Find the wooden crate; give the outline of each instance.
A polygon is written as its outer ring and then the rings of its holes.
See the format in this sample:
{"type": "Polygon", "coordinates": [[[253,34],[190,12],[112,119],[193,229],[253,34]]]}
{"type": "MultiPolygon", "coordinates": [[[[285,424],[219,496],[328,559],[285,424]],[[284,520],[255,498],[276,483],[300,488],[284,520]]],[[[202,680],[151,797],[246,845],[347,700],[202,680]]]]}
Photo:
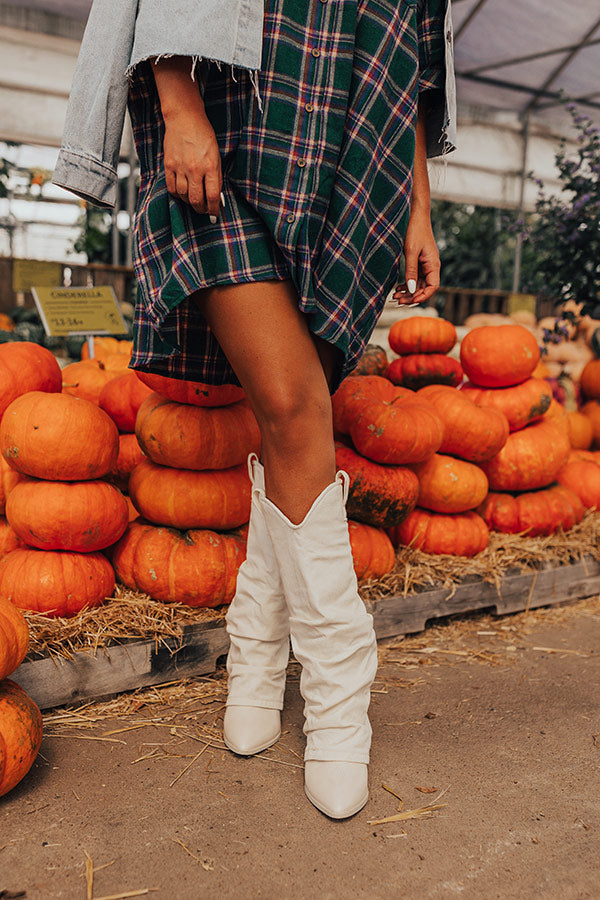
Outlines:
{"type": "MultiPolygon", "coordinates": [[[[88,699],[108,696],[141,687],[215,672],[219,658],[226,655],[228,642],[223,619],[218,619],[186,628],[181,640],[167,639],[158,645],[152,640],[116,644],[92,653],[79,651],[70,659],[43,658],[25,661],[11,677],[24,688],[42,709],[81,702],[88,699]]],[[[580,562],[565,566],[548,565],[535,571],[510,571],[503,579],[498,589],[475,576],[465,579],[453,593],[447,589],[426,589],[403,596],[388,596],[368,605],[373,615],[376,634],[379,639],[422,631],[431,620],[454,614],[484,609],[499,615],[600,594],[600,563],[587,557],[580,562]]]]}

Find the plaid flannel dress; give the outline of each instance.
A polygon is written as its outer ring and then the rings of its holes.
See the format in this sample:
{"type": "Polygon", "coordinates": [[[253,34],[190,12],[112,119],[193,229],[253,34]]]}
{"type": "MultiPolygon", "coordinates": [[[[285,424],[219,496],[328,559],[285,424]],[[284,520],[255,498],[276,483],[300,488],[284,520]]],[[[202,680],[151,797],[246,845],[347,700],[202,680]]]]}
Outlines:
{"type": "Polygon", "coordinates": [[[444,71],[444,0],[265,0],[262,67],[258,75],[259,104],[247,71],[232,72],[202,59],[195,70],[207,114],[214,128],[221,153],[225,205],[216,224],[167,192],[163,162],[164,125],[150,62],[140,63],[130,87],[128,105],[142,174],[134,225],[134,265],[138,283],[131,368],[213,384],[240,383],[189,294],[209,285],[292,278],[310,330],[341,349],[343,358],[334,387],[355,367],[382,311],[386,296],[398,280],[412,184],[417,104],[420,91],[430,91],[431,106],[443,104],[444,71]]]}

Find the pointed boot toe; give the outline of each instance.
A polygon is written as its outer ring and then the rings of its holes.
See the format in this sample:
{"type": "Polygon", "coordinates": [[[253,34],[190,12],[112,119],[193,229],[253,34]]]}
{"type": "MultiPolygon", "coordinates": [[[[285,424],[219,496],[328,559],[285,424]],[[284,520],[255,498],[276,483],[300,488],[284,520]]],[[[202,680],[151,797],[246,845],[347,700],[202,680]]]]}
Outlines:
{"type": "Polygon", "coordinates": [[[224,741],[227,747],[238,755],[249,756],[258,753],[276,743],[281,734],[280,710],[248,706],[227,706],[224,721],[224,741]]]}
{"type": "Polygon", "coordinates": [[[312,760],[306,760],[305,765],[305,793],[312,804],[323,813],[334,819],[342,819],[355,815],[368,801],[368,769],[365,763],[312,760]]]}

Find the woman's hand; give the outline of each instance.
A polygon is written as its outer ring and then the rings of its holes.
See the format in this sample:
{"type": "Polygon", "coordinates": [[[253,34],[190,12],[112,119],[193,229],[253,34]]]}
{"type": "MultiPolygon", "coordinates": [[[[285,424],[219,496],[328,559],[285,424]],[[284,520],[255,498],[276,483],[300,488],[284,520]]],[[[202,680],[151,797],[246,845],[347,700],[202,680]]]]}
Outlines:
{"type": "Polygon", "coordinates": [[[420,304],[430,299],[440,286],[440,259],[438,249],[433,234],[429,212],[416,210],[411,213],[404,244],[405,264],[405,282],[396,286],[393,297],[400,305],[409,304],[420,304]]]}
{"type": "Polygon", "coordinates": [[[191,79],[189,58],[175,56],[161,59],[152,66],[165,125],[164,146],[164,165],[167,189],[169,193],[192,206],[198,213],[209,214],[214,221],[219,214],[222,185],[221,160],[215,132],[205,112],[203,99],[197,83],[191,79]]]}

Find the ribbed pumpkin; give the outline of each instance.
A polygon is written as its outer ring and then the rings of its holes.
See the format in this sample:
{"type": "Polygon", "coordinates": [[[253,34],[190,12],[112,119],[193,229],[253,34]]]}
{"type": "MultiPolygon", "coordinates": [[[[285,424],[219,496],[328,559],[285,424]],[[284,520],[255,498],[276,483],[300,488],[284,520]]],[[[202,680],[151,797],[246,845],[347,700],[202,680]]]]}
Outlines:
{"type": "Polygon", "coordinates": [[[26,547],[25,543],[23,542],[12,528],[5,517],[1,515],[0,520],[0,559],[4,558],[6,555],[16,549],[26,547]]]}
{"type": "Polygon", "coordinates": [[[112,418],[120,432],[131,433],[135,432],[135,426],[137,413],[144,400],[153,393],[148,386],[143,384],[134,372],[131,371],[111,379],[102,389],[99,396],[99,406],[112,418]]]}
{"type": "Polygon", "coordinates": [[[442,318],[419,316],[414,316],[397,321],[393,324],[389,332],[388,339],[392,350],[399,355],[431,353],[442,354],[448,353],[457,341],[456,329],[452,323],[442,318]]]}
{"type": "Polygon", "coordinates": [[[393,568],[395,561],[395,551],[390,539],[383,529],[378,528],[354,521],[349,521],[348,526],[354,566],[357,579],[362,580],[382,577],[393,568]]]}
{"type": "Polygon", "coordinates": [[[463,378],[463,371],[459,362],[447,356],[436,354],[415,354],[394,359],[386,373],[386,377],[394,384],[413,390],[417,390],[427,385],[440,384],[456,387],[460,384],[463,378]]]}
{"type": "Polygon", "coordinates": [[[359,453],[378,463],[398,465],[417,463],[424,461],[440,448],[444,432],[442,424],[431,408],[413,399],[400,398],[390,403],[377,400],[366,401],[362,407],[359,417],[351,426],[350,433],[353,442],[359,453]]]}
{"type": "Polygon", "coordinates": [[[461,343],[460,356],[463,369],[470,381],[479,386],[486,387],[504,387],[519,384],[531,376],[540,359],[540,352],[534,335],[521,325],[482,326],[474,329],[466,334],[461,343]]]}
{"type": "Polygon", "coordinates": [[[489,542],[489,530],[483,519],[476,513],[472,511],[454,515],[434,513],[417,507],[403,523],[390,531],[392,542],[396,545],[410,546],[427,553],[455,555],[471,557],[485,549],[489,542]]]}
{"type": "Polygon", "coordinates": [[[588,400],[595,399],[600,399],[600,359],[592,359],[586,363],[580,377],[580,386],[585,396],[588,400]]]}
{"type": "Polygon", "coordinates": [[[8,522],[18,536],[28,545],[45,550],[71,550],[85,553],[104,549],[120,538],[129,522],[127,504],[121,492],[105,481],[62,482],[24,478],[15,487],[7,499],[6,514],[8,522]]]}
{"type": "Polygon", "coordinates": [[[419,488],[417,476],[411,470],[399,467],[379,465],[364,458],[351,449],[340,444],[336,444],[336,466],[346,471],[350,478],[350,486],[347,504],[347,513],[350,518],[375,526],[386,527],[398,524],[404,520],[415,507],[419,488]]]}
{"type": "Polygon", "coordinates": [[[340,434],[349,434],[352,425],[358,418],[364,404],[367,400],[377,399],[390,402],[398,398],[407,398],[413,396],[411,391],[394,385],[386,378],[375,375],[367,375],[363,376],[350,376],[344,379],[337,390],[332,396],[332,406],[334,431],[340,434]]]}
{"type": "Polygon", "coordinates": [[[160,466],[145,458],[132,472],[129,481],[129,495],[142,516],[152,522],[181,529],[200,528],[223,530],[235,528],[249,520],[250,511],[251,487],[246,464],[222,470],[193,471],[160,466]]]}
{"type": "Polygon", "coordinates": [[[103,363],[95,359],[70,363],[62,371],[62,389],[63,393],[84,399],[98,406],[102,390],[114,375],[106,370],[103,363]]]}
{"type": "Polygon", "coordinates": [[[570,443],[565,430],[549,421],[542,420],[511,434],[499,454],[481,465],[488,478],[490,490],[509,491],[526,491],[547,486],[556,480],[558,473],[567,460],[570,450],[570,443]]]}
{"type": "Polygon", "coordinates": [[[260,447],[260,431],[254,414],[245,400],[223,407],[204,408],[170,401],[158,393],[153,393],[143,401],[138,413],[135,430],[138,441],[145,454],[157,464],[177,468],[197,470],[230,468],[244,462],[251,452],[258,452],[260,447]]]}
{"type": "Polygon", "coordinates": [[[153,390],[174,401],[199,406],[222,406],[239,401],[245,396],[241,387],[230,385],[211,385],[198,382],[181,380],[136,370],[137,377],[153,390]]]}
{"type": "Polygon", "coordinates": [[[417,394],[417,398],[431,405],[443,426],[444,432],[440,452],[450,454],[472,462],[480,462],[489,459],[498,453],[508,438],[509,428],[506,417],[498,410],[478,407],[466,396],[456,389],[441,385],[424,387],[417,394]]]}
{"type": "Polygon", "coordinates": [[[126,434],[119,434],[119,451],[116,463],[106,477],[122,490],[127,490],[130,475],[133,470],[144,458],[144,454],[134,434],[124,433],[126,434]]]}
{"type": "Polygon", "coordinates": [[[31,392],[16,399],[7,409],[0,425],[0,452],[13,468],[24,474],[43,479],[67,481],[91,480],[103,477],[113,468],[117,460],[119,445],[117,428],[107,414],[88,401],[65,394],[47,394],[40,392],[31,392]]]}
{"type": "Polygon", "coordinates": [[[594,435],[592,423],[589,417],[577,410],[567,411],[567,421],[570,443],[573,448],[586,450],[590,448],[592,444],[594,435]]]}
{"type": "Polygon", "coordinates": [[[386,352],[382,347],[372,344],[368,344],[358,364],[351,374],[354,376],[379,375],[384,375],[388,365],[388,360],[386,352]]]}
{"type": "Polygon", "coordinates": [[[419,507],[442,513],[460,513],[478,507],[488,493],[488,481],[480,467],[469,462],[449,456],[435,453],[425,462],[413,468],[419,480],[419,492],[418,503],[419,507]]]}
{"type": "Polygon", "coordinates": [[[568,439],[570,445],[570,437],[567,414],[565,407],[553,398],[547,411],[540,422],[549,422],[560,429],[568,439]]]}
{"type": "Polygon", "coordinates": [[[510,431],[519,430],[534,421],[541,418],[547,411],[550,405],[552,397],[552,392],[548,382],[540,378],[527,378],[521,384],[510,387],[486,389],[467,382],[461,387],[460,392],[465,394],[476,405],[483,408],[493,408],[503,413],[509,423],[510,431]]]}
{"type": "Polygon", "coordinates": [[[245,557],[245,542],[240,536],[219,534],[206,530],[190,530],[183,532],[171,528],[154,526],[139,519],[131,523],[124,535],[110,552],[118,580],[131,589],[147,593],[156,600],[183,603],[193,607],[212,607],[231,602],[234,595],[238,570],[245,557]]]}
{"type": "Polygon", "coordinates": [[[491,530],[512,534],[523,533],[530,537],[554,533],[559,527],[566,531],[582,519],[584,512],[583,504],[575,493],[559,485],[533,492],[525,492],[515,496],[511,494],[490,492],[478,510],[491,530]]]}
{"type": "MultiPolygon", "coordinates": [[[[132,341],[120,340],[106,336],[98,336],[93,338],[94,352],[94,358],[102,361],[115,354],[123,355],[127,357],[131,357],[132,347],[132,341]]],[[[82,346],[81,355],[81,360],[89,359],[89,348],[87,342],[82,346]]]]}
{"type": "Polygon", "coordinates": [[[18,684],[8,679],[0,682],[0,798],[12,790],[25,776],[33,764],[41,746],[43,729],[41,713],[36,704],[18,684]]]}
{"type": "Polygon", "coordinates": [[[57,361],[49,350],[34,343],[26,341],[0,344],[0,419],[10,403],[22,394],[32,391],[38,391],[50,393],[60,392],[62,388],[61,371],[57,361]]]}
{"type": "Polygon", "coordinates": [[[0,682],[15,671],[24,659],[26,655],[29,643],[29,627],[21,612],[11,603],[5,600],[0,600],[0,682]]]}
{"type": "Polygon", "coordinates": [[[565,465],[558,474],[559,483],[574,492],[581,500],[586,509],[600,509],[600,467],[596,462],[584,460],[571,460],[565,465]]]}
{"type": "Polygon", "coordinates": [[[600,402],[593,400],[588,402],[582,407],[580,411],[589,418],[592,425],[593,433],[593,446],[596,447],[600,446],[600,402]]]}
{"type": "Polygon", "coordinates": [[[7,555],[0,563],[0,599],[8,600],[20,608],[40,612],[53,617],[60,616],[70,617],[76,615],[81,609],[100,605],[114,592],[115,583],[113,567],[101,552],[83,553],[64,551],[45,551],[34,549],[17,549],[7,555]]]}
{"type": "Polygon", "coordinates": [[[11,490],[23,476],[9,465],[2,455],[0,455],[0,514],[4,514],[6,499],[11,490]]]}

